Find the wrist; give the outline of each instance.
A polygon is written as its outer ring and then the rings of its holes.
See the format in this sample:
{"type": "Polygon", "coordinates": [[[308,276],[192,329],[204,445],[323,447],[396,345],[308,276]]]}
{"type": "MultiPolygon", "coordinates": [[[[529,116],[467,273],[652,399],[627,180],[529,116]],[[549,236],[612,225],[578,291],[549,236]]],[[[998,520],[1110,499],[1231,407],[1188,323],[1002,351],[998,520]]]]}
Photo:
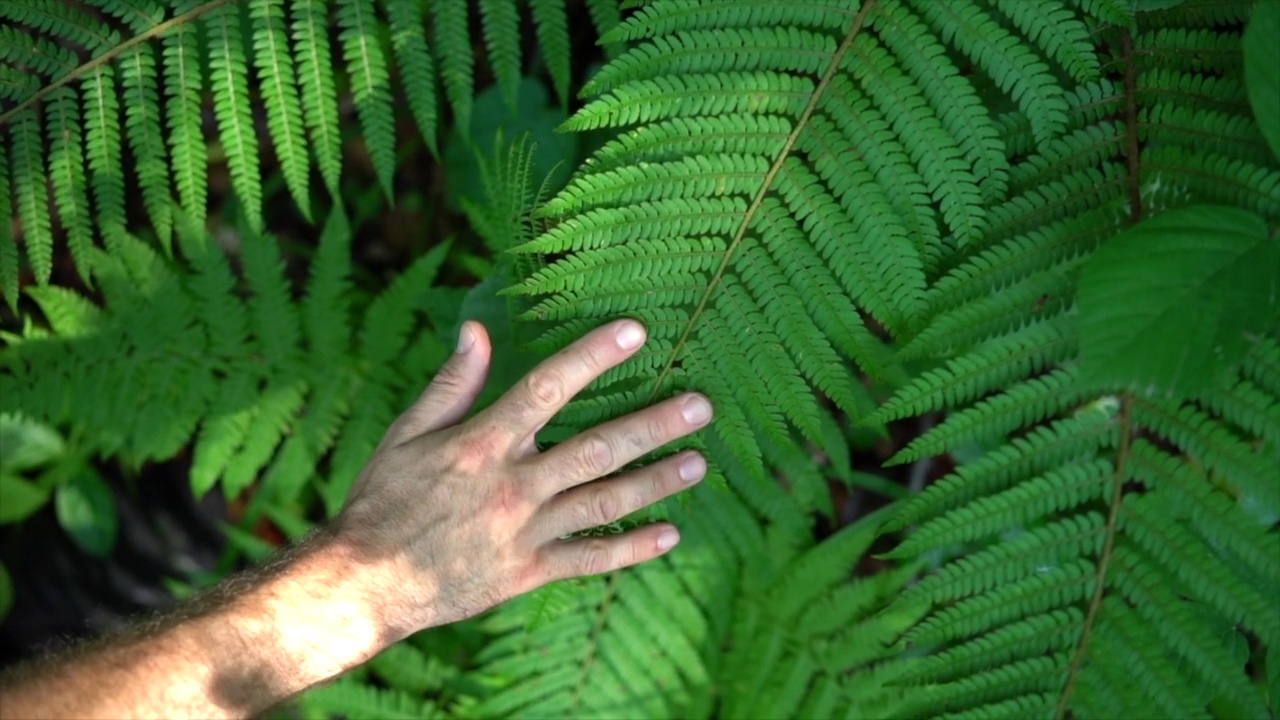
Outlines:
{"type": "Polygon", "coordinates": [[[263,580],[205,620],[220,629],[212,637],[232,635],[229,639],[246,653],[238,658],[243,667],[256,665],[275,682],[277,693],[288,697],[341,674],[369,660],[397,638],[387,624],[379,598],[378,583],[370,582],[370,568],[361,564],[348,547],[325,534],[306,543],[276,568],[266,568],[263,580]]]}

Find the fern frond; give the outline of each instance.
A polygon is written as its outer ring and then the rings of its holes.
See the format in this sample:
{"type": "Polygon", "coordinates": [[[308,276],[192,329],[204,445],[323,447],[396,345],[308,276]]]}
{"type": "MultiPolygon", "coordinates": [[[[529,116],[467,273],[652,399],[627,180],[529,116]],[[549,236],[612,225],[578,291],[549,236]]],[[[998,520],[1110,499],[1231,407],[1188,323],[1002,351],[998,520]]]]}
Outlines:
{"type": "Polygon", "coordinates": [[[1068,323],[1053,319],[1035,324],[948,361],[944,368],[923,372],[883,404],[866,422],[884,423],[905,417],[916,416],[974,400],[995,389],[1007,386],[1019,379],[1024,378],[1074,354],[1076,341],[1068,323]]]}
{"type": "Polygon", "coordinates": [[[474,68],[474,55],[471,45],[469,18],[469,3],[455,2],[437,2],[432,5],[434,26],[433,46],[437,55],[445,92],[454,114],[457,126],[465,130],[471,127],[472,91],[474,68]]]}
{"type": "Polygon", "coordinates": [[[381,188],[388,201],[393,202],[395,197],[392,179],[396,167],[393,113],[391,103],[389,70],[380,41],[373,0],[338,0],[336,18],[341,31],[339,36],[351,83],[353,97],[363,132],[364,141],[381,188]]]}
{"type": "Polygon", "coordinates": [[[70,88],[60,88],[51,95],[46,106],[46,126],[49,137],[49,174],[60,223],[66,231],[67,244],[81,277],[91,278],[89,249],[93,246],[93,236],[85,175],[78,99],[70,88]]]}
{"type": "Polygon", "coordinates": [[[248,68],[241,30],[240,5],[228,5],[214,10],[205,16],[205,35],[208,45],[210,88],[213,94],[213,102],[232,180],[244,211],[246,220],[254,231],[261,232],[263,228],[261,175],[259,168],[258,142],[248,92],[248,68]]]}
{"type": "Polygon", "coordinates": [[[897,464],[954,450],[966,443],[986,444],[998,440],[1008,432],[1036,424],[1077,405],[1090,394],[1079,386],[1077,370],[1072,367],[1060,367],[1044,375],[1010,385],[1003,392],[953,414],[944,421],[917,438],[888,460],[885,464],[897,464]]]}
{"type": "Polygon", "coordinates": [[[997,84],[1017,102],[1029,119],[1036,137],[1044,142],[1065,127],[1067,106],[1061,88],[1053,79],[1048,68],[1031,48],[1018,37],[1009,33],[974,2],[965,1],[943,4],[933,3],[926,0],[912,0],[912,4],[940,35],[945,42],[955,42],[961,51],[986,70],[997,84]]]}
{"type": "Polygon", "coordinates": [[[35,111],[28,110],[20,113],[16,119],[11,152],[12,171],[14,179],[14,195],[24,234],[24,240],[37,282],[43,284],[48,282],[52,270],[53,240],[48,212],[49,205],[46,174],[44,163],[44,148],[35,111]]]}
{"type": "MultiPolygon", "coordinates": [[[[869,667],[901,628],[902,619],[879,623],[866,617],[885,597],[895,593],[910,574],[896,573],[850,582],[848,571],[875,538],[872,522],[847,527],[825,544],[793,537],[779,525],[763,532],[754,513],[739,500],[704,485],[691,491],[702,500],[720,499],[716,513],[675,511],[683,535],[681,551],[640,567],[607,583],[597,578],[583,581],[570,606],[547,623],[525,633],[517,619],[524,611],[518,604],[499,611],[488,625],[502,634],[480,654],[484,673],[502,678],[502,688],[483,700],[477,711],[488,716],[603,715],[709,717],[791,716],[806,707],[841,706],[854,713],[895,706],[900,694],[879,683],[868,688],[869,667]],[[839,683],[845,672],[858,672],[863,683],[839,683]],[[628,640],[638,632],[651,639],[642,645],[628,640]]],[[[792,499],[782,494],[773,509],[794,517],[802,512],[792,499]]]]}
{"type": "Polygon", "coordinates": [[[339,192],[339,178],[341,171],[341,142],[334,75],[329,70],[332,63],[327,31],[329,7],[327,0],[293,0],[291,31],[297,65],[300,100],[311,146],[316,158],[318,168],[329,192],[336,197],[339,192]]]}
{"type": "Polygon", "coordinates": [[[171,242],[172,221],[169,212],[171,202],[168,169],[158,108],[159,102],[156,84],[155,56],[152,46],[142,45],[122,55],[119,61],[122,72],[122,90],[125,107],[125,130],[136,165],[136,172],[145,205],[151,220],[151,225],[166,250],[171,242]]]}
{"type": "MultiPolygon", "coordinates": [[[[1037,40],[1004,30],[977,5],[965,5],[962,20],[1002,38],[997,50],[938,26],[940,9],[895,2],[805,4],[656,2],[628,17],[605,41],[642,40],[595,76],[583,91],[600,94],[564,125],[568,130],[639,126],[608,144],[541,213],[556,223],[516,252],[563,255],[516,290],[547,295],[527,316],[567,323],[619,313],[662,312],[650,334],[656,343],[673,343],[654,384],[642,386],[652,397],[690,381],[704,388],[724,387],[736,409],[720,414],[720,423],[753,423],[775,447],[789,446],[792,428],[811,439],[820,437],[805,386],[829,394],[848,410],[858,401],[848,382],[829,372],[845,356],[882,375],[892,367],[849,305],[896,333],[910,335],[924,315],[927,275],[958,247],[981,240],[990,230],[984,202],[1004,196],[1010,165],[990,114],[984,110],[975,86],[950,63],[948,53],[968,50],[1032,111],[1037,136],[1044,141],[1068,121],[1065,94],[1043,65],[1021,67],[1037,40]],[[773,331],[739,351],[728,328],[754,322],[773,331]],[[704,375],[711,367],[692,356],[711,351],[737,380],[725,386],[704,375]],[[779,379],[775,398],[757,398],[748,378],[762,374],[779,379]],[[669,311],[692,308],[683,329],[669,311]]],[[[1080,38],[1072,35],[1050,54],[1079,71],[1093,73],[1094,51],[1080,56],[1080,38]]],[[[754,446],[735,437],[727,443],[743,454],[735,465],[749,466],[761,457],[754,446]]],[[[594,405],[631,406],[635,387],[600,397],[594,405]]],[[[990,336],[1003,331],[1008,306],[991,310],[990,336]]],[[[634,366],[609,380],[641,377],[634,366]]],[[[1062,310],[1059,300],[1044,308],[1045,318],[1062,310]]],[[[1037,284],[1026,300],[1031,304],[1046,291],[1037,284]]],[[[1033,36],[1045,27],[1022,17],[1033,36]]]]}
{"type": "Polygon", "coordinates": [[[285,28],[285,9],[282,0],[253,0],[249,10],[253,35],[253,56],[267,117],[267,124],[276,156],[279,160],[287,188],[304,218],[311,220],[311,207],[308,187],[310,167],[293,59],[289,51],[285,28]]]}
{"type": "Polygon", "coordinates": [[[544,57],[557,96],[563,105],[567,105],[570,99],[570,37],[569,24],[565,4],[557,0],[531,0],[530,7],[540,51],[544,57]]]}
{"type": "Polygon", "coordinates": [[[207,154],[202,129],[203,62],[196,27],[180,25],[163,39],[164,79],[169,150],[171,167],[180,205],[193,221],[202,222],[206,213],[208,179],[206,170],[207,154]]]}
{"type": "Polygon", "coordinates": [[[488,59],[493,68],[497,83],[508,108],[515,108],[520,74],[520,39],[519,16],[516,4],[507,0],[479,0],[481,23],[488,59]]]}
{"type": "Polygon", "coordinates": [[[428,48],[425,26],[426,14],[424,5],[419,2],[389,2],[387,6],[393,49],[401,76],[402,85],[415,121],[430,151],[438,158],[439,152],[436,134],[439,114],[437,106],[435,61],[428,48]]]}
{"type": "MultiPolygon", "coordinates": [[[[992,227],[979,247],[955,253],[930,291],[929,324],[903,344],[904,358],[943,354],[949,363],[909,384],[881,411],[880,420],[946,410],[950,416],[905,451],[907,460],[942,452],[972,438],[992,448],[906,503],[887,529],[921,525],[890,557],[906,559],[942,549],[958,555],[904,594],[901,603],[933,602],[933,611],[905,637],[927,656],[904,664],[906,676],[926,684],[910,713],[982,716],[1033,707],[1052,716],[1112,714],[1162,692],[1163,712],[1192,716],[1265,712],[1243,666],[1225,654],[1207,624],[1246,628],[1269,647],[1280,626],[1263,609],[1276,581],[1274,510],[1280,503],[1275,476],[1274,396],[1250,376],[1266,374],[1270,331],[1261,329],[1267,308],[1232,311],[1234,321],[1248,324],[1240,338],[1228,328],[1220,345],[1242,362],[1214,361],[1228,381],[1197,380],[1196,393],[1160,399],[1120,392],[1153,361],[1162,340],[1154,338],[1135,348],[1132,371],[1089,357],[1097,349],[1098,321],[1111,313],[1105,332],[1123,332],[1121,317],[1168,301],[1163,297],[1098,302],[1091,288],[1130,289],[1155,280],[1136,278],[1098,284],[1098,268],[1129,269],[1159,253],[1185,261],[1186,272],[1219,272],[1224,260],[1209,261],[1177,247],[1177,233],[1212,213],[1201,229],[1220,238],[1247,226],[1249,242],[1261,242],[1262,217],[1213,207],[1170,211],[1195,201],[1218,200],[1274,216],[1274,163],[1258,161],[1262,147],[1250,118],[1231,108],[1240,86],[1164,71],[1131,75],[1122,98],[1131,113],[1123,126],[1099,113],[1073,113],[1067,134],[1034,147],[1019,138],[1011,178],[1020,195],[992,211],[992,227]],[[1093,430],[1034,462],[1007,473],[1032,439],[1048,439],[1079,423],[1093,430]],[[1021,642],[1028,629],[1066,613],[1078,619],[1069,633],[1021,642]],[[1055,352],[1028,369],[1022,341],[1059,340],[1055,352]],[[1146,252],[1106,266],[1140,232],[1158,233],[1146,252]],[[1079,362],[1118,374],[1100,382],[1071,380],[1079,362]],[[1024,673],[1033,661],[1057,682],[1037,686],[1024,673]],[[1146,213],[1165,216],[1125,231],[1146,213]],[[968,376],[999,379],[965,387],[968,376]],[[1061,396],[1040,394],[1046,383],[1063,391],[1061,396]]],[[[1159,31],[1137,40],[1173,47],[1225,47],[1215,33],[1159,31]]],[[[1077,94],[1103,104],[1115,102],[1110,94],[1077,94]]],[[[1018,129],[1026,120],[1012,115],[1003,126],[1018,129]]],[[[1244,266],[1271,265],[1257,258],[1244,266]]]]}

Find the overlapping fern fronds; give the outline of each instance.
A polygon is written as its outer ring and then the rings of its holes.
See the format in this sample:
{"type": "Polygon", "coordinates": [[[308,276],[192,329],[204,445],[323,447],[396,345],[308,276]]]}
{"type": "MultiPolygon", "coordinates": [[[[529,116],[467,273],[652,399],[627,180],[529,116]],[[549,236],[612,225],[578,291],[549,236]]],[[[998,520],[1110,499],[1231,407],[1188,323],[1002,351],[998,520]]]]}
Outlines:
{"type": "MultiPolygon", "coordinates": [[[[1280,619],[1275,603],[1280,584],[1280,337],[1276,297],[1280,290],[1280,167],[1254,114],[1242,71],[1241,35],[1253,3],[1194,3],[1100,23],[1095,32],[1111,51],[1105,77],[1069,93],[1067,129],[1035,147],[1036,125],[1018,112],[1001,119],[1002,134],[1010,136],[1010,198],[993,208],[984,236],[942,264],[946,271],[926,292],[927,324],[902,344],[905,357],[946,361],[902,388],[874,417],[881,422],[945,409],[946,419],[899,454],[900,462],[961,449],[982,454],[901,507],[888,529],[914,528],[892,556],[904,560],[940,550],[952,558],[898,600],[934,606],[906,638],[923,656],[904,662],[901,682],[919,684],[903,716],[1023,717],[1210,716],[1266,717],[1280,706],[1258,680],[1258,669],[1280,657],[1280,619]]],[[[1254,21],[1275,30],[1280,7],[1260,2],[1254,21]]],[[[1277,62],[1273,39],[1261,43],[1277,62]]]]}
{"type": "Polygon", "coordinates": [[[312,262],[305,296],[296,301],[274,238],[247,236],[241,244],[243,279],[238,278],[224,249],[184,219],[177,232],[183,261],[175,267],[141,241],[125,234],[117,253],[89,251],[104,299],[101,306],[65,288],[32,288],[28,291],[48,322],[49,332],[32,323],[0,353],[0,392],[7,405],[48,423],[69,427],[81,452],[115,457],[129,465],[170,458],[194,440],[191,480],[197,494],[219,485],[229,498],[261,479],[256,497],[265,503],[288,507],[312,484],[330,513],[335,512],[390,421],[414,397],[451,351],[447,338],[455,318],[434,318],[435,330],[423,330],[431,283],[449,248],[445,242],[417,260],[365,308],[351,307],[351,230],[340,209],[330,214],[312,262]]]}
{"type": "Polygon", "coordinates": [[[741,501],[708,485],[695,489],[689,511],[673,518],[682,528],[681,552],[628,571],[612,589],[605,578],[588,578],[567,597],[569,604],[547,623],[526,632],[529,608],[519,601],[500,610],[485,626],[500,636],[482,652],[478,678],[498,689],[467,714],[476,717],[653,717],[718,718],[881,716],[901,702],[900,693],[888,688],[870,667],[914,616],[907,614],[871,618],[872,611],[898,592],[908,575],[899,571],[853,580],[852,570],[875,536],[874,518],[847,528],[820,543],[795,544],[786,525],[803,522],[808,508],[779,490],[775,510],[795,518],[781,525],[766,524],[741,501]],[[596,612],[602,602],[608,613],[596,612]]]}
{"type": "Polygon", "coordinates": [[[551,228],[515,251],[560,257],[514,290],[542,297],[528,316],[556,322],[544,343],[555,348],[602,319],[626,313],[646,321],[651,340],[639,354],[596,384],[595,393],[572,407],[583,424],[639,407],[654,397],[685,386],[710,393],[718,410],[707,443],[747,494],[774,481],[765,470],[801,437],[820,443],[824,396],[853,417],[868,415],[870,399],[852,374],[850,360],[877,377],[899,376],[873,326],[908,334],[929,317],[927,283],[957,248],[983,241],[998,218],[988,208],[1006,198],[1016,180],[994,116],[980,92],[990,86],[1024,113],[1033,142],[1050,143],[1069,125],[1069,97],[1058,78],[1096,79],[1101,64],[1083,17],[1049,3],[934,2],[930,0],[826,0],[804,3],[658,1],[645,4],[604,38],[636,43],[592,78],[585,91],[599,95],[566,123],[566,129],[622,128],[540,212],[551,228]],[[960,71],[959,62],[973,63],[975,75],[960,71]]]}
{"type": "MultiPolygon", "coordinates": [[[[112,252],[120,252],[129,232],[147,225],[166,249],[172,232],[171,197],[198,224],[207,212],[209,154],[215,144],[225,156],[235,193],[253,230],[263,230],[263,157],[273,152],[290,195],[302,216],[312,218],[313,168],[332,197],[338,195],[343,155],[339,87],[350,93],[362,139],[385,196],[395,199],[396,108],[403,103],[433,153],[444,110],[436,98],[442,87],[457,128],[469,130],[476,60],[469,17],[478,11],[488,60],[503,91],[514,96],[522,68],[519,0],[484,0],[476,9],[462,0],[98,0],[84,5],[47,0],[3,0],[0,11],[0,290],[11,307],[16,303],[21,257],[11,236],[10,206],[16,207],[26,259],[35,282],[44,285],[51,277],[55,233],[61,229],[82,278],[89,279],[91,249],[98,238],[112,252]],[[130,217],[125,187],[139,187],[147,216],[130,217]],[[204,108],[211,104],[217,122],[216,135],[205,137],[204,108]],[[331,44],[331,26],[336,26],[336,46],[331,44]]],[[[530,8],[542,58],[563,101],[568,102],[571,46],[564,0],[537,0],[530,8]]],[[[618,20],[616,0],[592,0],[591,13],[602,33],[618,20]]]]}

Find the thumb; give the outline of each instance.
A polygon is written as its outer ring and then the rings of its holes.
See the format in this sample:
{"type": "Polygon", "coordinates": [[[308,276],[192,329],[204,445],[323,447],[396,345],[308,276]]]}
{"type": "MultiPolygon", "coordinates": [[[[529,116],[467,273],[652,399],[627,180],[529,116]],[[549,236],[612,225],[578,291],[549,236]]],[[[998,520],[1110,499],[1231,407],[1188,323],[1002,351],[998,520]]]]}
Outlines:
{"type": "Polygon", "coordinates": [[[465,321],[460,330],[457,350],[446,362],[414,404],[406,411],[398,423],[397,433],[402,441],[454,425],[464,418],[485,385],[492,350],[490,340],[483,326],[477,322],[465,321]]]}

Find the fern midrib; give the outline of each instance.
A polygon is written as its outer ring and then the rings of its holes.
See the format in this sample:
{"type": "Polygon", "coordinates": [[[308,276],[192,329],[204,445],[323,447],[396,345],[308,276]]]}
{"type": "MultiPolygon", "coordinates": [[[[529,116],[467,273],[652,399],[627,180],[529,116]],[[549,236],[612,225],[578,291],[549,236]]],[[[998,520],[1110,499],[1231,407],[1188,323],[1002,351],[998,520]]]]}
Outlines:
{"type": "MultiPolygon", "coordinates": [[[[831,58],[830,64],[810,95],[808,103],[761,182],[761,186],[745,212],[737,230],[725,251],[719,267],[706,288],[698,305],[687,321],[684,330],[655,381],[647,402],[652,403],[683,349],[698,321],[705,312],[711,298],[720,283],[736,251],[745,237],[774,182],[800,135],[806,128],[817,107],[823,93],[830,84],[877,0],[868,0],[856,14],[852,26],[831,58]]],[[[585,657],[572,696],[572,707],[576,710],[579,705],[589,672],[596,659],[596,652],[609,607],[616,592],[619,572],[611,573],[604,598],[598,607],[596,620],[585,657]]]]}
{"type": "MultiPolygon", "coordinates": [[[[1054,710],[1054,720],[1063,720],[1068,710],[1068,704],[1077,685],[1107,588],[1107,575],[1114,552],[1116,535],[1124,497],[1123,491],[1133,436],[1133,407],[1136,399],[1130,392],[1121,394],[1119,413],[1120,435],[1116,456],[1109,510],[1105,530],[1103,547],[1097,563],[1095,586],[1083,624],[1079,643],[1072,655],[1065,684],[1054,710]]],[[[1121,29],[1121,47],[1124,64],[1124,111],[1126,127],[1125,145],[1127,157],[1128,178],[1129,224],[1134,225],[1141,221],[1143,214],[1141,190],[1141,150],[1138,128],[1137,70],[1131,33],[1126,29],[1121,29]]]]}
{"type": "Polygon", "coordinates": [[[156,38],[161,37],[172,29],[189,23],[209,11],[235,0],[212,0],[189,11],[157,25],[112,48],[100,55],[84,63],[38,91],[14,108],[0,115],[0,127],[2,127],[21,111],[38,103],[46,96],[61,87],[83,76],[98,67],[111,62],[128,50],[156,38]]]}
{"type": "Polygon", "coordinates": [[[681,336],[674,346],[663,368],[656,378],[649,396],[649,403],[653,402],[699,320],[705,312],[709,302],[719,285],[736,251],[745,237],[774,182],[800,135],[806,128],[817,107],[822,95],[831,82],[871,11],[875,6],[877,0],[868,0],[855,17],[853,25],[833,55],[826,71],[812,92],[807,105],[761,182],[761,187],[746,210],[735,234],[725,251],[720,265],[708,284],[698,305],[691,315],[681,336]]]}

